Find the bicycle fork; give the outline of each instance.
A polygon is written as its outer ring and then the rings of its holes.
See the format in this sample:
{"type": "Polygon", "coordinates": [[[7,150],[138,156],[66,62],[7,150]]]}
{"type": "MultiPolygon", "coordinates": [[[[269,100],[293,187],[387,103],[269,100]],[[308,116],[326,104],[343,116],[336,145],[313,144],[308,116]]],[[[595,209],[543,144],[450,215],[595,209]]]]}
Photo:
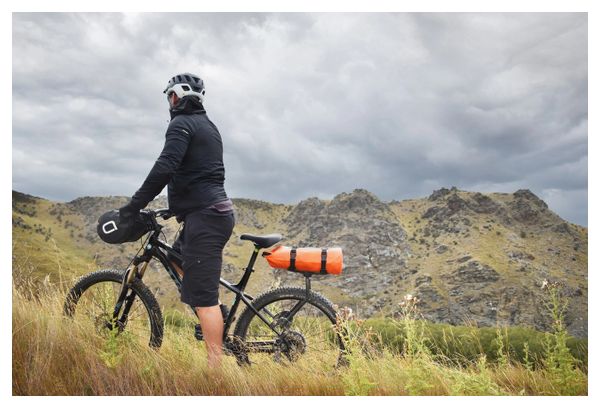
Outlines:
{"type": "Polygon", "coordinates": [[[129,314],[135,298],[135,293],[132,289],[128,295],[134,278],[142,278],[148,265],[149,261],[142,261],[138,258],[136,258],[132,266],[125,272],[120,292],[113,312],[112,321],[109,328],[114,330],[116,325],[120,333],[125,328],[129,314]],[[119,314],[123,310],[120,319],[119,314]]]}

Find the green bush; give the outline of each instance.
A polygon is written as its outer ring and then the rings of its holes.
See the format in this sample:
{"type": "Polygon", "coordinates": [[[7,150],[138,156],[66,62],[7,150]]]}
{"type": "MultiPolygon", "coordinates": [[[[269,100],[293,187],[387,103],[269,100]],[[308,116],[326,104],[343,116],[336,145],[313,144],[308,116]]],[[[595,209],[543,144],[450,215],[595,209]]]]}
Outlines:
{"type": "MultiPolygon", "coordinates": [[[[422,327],[424,336],[424,342],[434,357],[450,360],[461,365],[466,365],[477,361],[484,354],[488,362],[498,362],[501,357],[498,347],[498,333],[502,334],[502,343],[507,353],[503,356],[512,362],[529,363],[536,367],[543,363],[545,355],[545,342],[546,334],[527,327],[511,327],[500,329],[489,327],[482,328],[433,323],[422,321],[414,321],[422,327]]],[[[401,353],[406,349],[406,329],[405,322],[389,318],[367,319],[358,330],[370,330],[377,334],[380,339],[380,345],[394,352],[401,353]]],[[[579,366],[585,371],[587,367],[587,340],[572,337],[568,337],[566,342],[570,352],[579,362],[579,366]]]]}

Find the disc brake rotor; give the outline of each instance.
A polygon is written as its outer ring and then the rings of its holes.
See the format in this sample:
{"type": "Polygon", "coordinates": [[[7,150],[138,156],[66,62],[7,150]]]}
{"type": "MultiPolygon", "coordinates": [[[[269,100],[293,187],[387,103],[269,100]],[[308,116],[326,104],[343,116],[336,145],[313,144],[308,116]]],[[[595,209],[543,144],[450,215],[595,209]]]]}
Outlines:
{"type": "Polygon", "coordinates": [[[273,320],[275,323],[275,327],[278,327],[283,329],[287,329],[291,326],[291,322],[292,321],[288,320],[289,311],[282,311],[274,316],[273,320]]]}
{"type": "Polygon", "coordinates": [[[113,329],[112,318],[108,313],[102,313],[98,315],[97,315],[94,320],[94,328],[95,326],[97,332],[99,333],[103,332],[107,330],[111,330],[113,329]]]}
{"type": "Polygon", "coordinates": [[[306,350],[306,341],[303,335],[296,331],[287,330],[275,341],[275,357],[277,361],[281,354],[285,355],[289,361],[296,361],[306,350]]]}

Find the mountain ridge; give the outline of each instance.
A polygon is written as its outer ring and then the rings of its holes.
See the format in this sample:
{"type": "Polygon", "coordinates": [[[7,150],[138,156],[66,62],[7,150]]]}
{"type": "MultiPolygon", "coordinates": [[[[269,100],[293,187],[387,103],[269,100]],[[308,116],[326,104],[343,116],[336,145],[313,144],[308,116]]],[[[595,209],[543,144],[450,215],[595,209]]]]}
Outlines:
{"type": "MultiPolygon", "coordinates": [[[[249,257],[249,245],[239,240],[241,233],[284,233],[286,245],[309,246],[340,246],[344,249],[345,269],[341,277],[315,276],[315,288],[330,296],[335,303],[352,307],[362,316],[394,315],[403,296],[409,293],[419,297],[421,313],[430,320],[455,324],[470,322],[483,326],[506,325],[527,325],[543,330],[548,328],[547,313],[543,308],[541,285],[544,280],[559,281],[570,303],[567,313],[567,327],[572,334],[582,337],[587,336],[587,228],[566,221],[550,210],[545,202],[528,190],[518,190],[512,194],[468,192],[453,187],[434,190],[428,197],[386,202],[364,189],[341,193],[329,200],[311,197],[294,204],[273,204],[266,201],[240,198],[233,198],[237,225],[224,253],[224,278],[235,279],[249,257]]],[[[81,197],[66,203],[58,203],[13,191],[13,239],[33,245],[42,245],[52,239],[69,255],[89,252],[95,256],[85,261],[100,266],[126,264],[136,248],[135,243],[122,246],[108,246],[95,237],[95,223],[100,213],[125,204],[129,197],[81,197]]],[[[258,262],[251,289],[257,292],[276,285],[298,283],[301,276],[285,271],[273,271],[263,262],[258,262]]],[[[177,298],[156,273],[148,278],[166,298],[177,298]]],[[[165,229],[170,243],[179,226],[170,219],[165,229]]],[[[160,195],[149,207],[167,207],[166,197],[160,195]]],[[[17,248],[17,259],[27,256],[17,248]]],[[[53,276],[51,267],[46,267],[46,272],[53,276]]],[[[175,307],[177,299],[169,303],[175,307]]]]}

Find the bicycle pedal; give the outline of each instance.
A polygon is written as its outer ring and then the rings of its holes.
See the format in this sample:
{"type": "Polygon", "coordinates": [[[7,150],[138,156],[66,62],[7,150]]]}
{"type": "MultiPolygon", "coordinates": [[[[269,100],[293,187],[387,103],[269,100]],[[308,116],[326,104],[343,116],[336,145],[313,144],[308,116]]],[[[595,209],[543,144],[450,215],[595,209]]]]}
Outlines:
{"type": "Polygon", "coordinates": [[[195,330],[194,334],[195,338],[199,341],[202,341],[203,339],[203,335],[202,330],[200,324],[196,324],[195,326],[195,330]]]}

